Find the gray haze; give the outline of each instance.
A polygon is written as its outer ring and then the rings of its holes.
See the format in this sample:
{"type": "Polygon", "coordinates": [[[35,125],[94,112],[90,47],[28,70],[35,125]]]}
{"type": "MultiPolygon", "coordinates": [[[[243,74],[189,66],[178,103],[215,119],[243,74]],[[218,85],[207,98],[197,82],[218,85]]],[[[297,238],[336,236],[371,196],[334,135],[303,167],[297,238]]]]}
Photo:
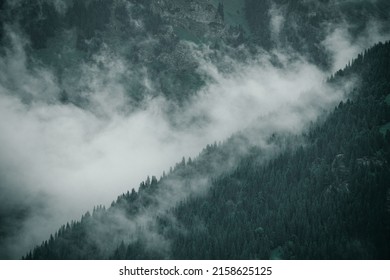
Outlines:
{"type": "Polygon", "coordinates": [[[374,44],[380,41],[384,42],[390,39],[389,33],[383,33],[381,24],[373,20],[369,22],[366,29],[358,37],[353,39],[348,32],[349,26],[345,24],[343,25],[336,25],[329,26],[329,34],[326,38],[322,43],[325,48],[329,50],[332,54],[333,60],[333,66],[332,71],[334,72],[342,68],[352,60],[350,59],[356,58],[358,54],[362,52],[362,50],[370,48],[374,44]]]}
{"type": "MultiPolygon", "coordinates": [[[[275,50],[272,54],[282,62],[282,66],[277,68],[270,63],[270,54],[265,53],[250,63],[239,63],[226,58],[231,67],[231,71],[222,73],[208,58],[209,49],[205,46],[188,45],[189,54],[197,59],[209,81],[182,109],[177,111],[173,120],[169,113],[171,102],[161,97],[148,99],[141,108],[128,108],[127,86],[123,76],[142,73],[144,87],[151,90],[155,86],[142,69],[134,69],[119,56],[103,49],[91,62],[80,67],[79,77],[60,83],[51,70],[37,64],[29,68],[25,51],[28,41],[15,30],[8,28],[8,34],[12,39],[12,45],[0,60],[0,167],[1,211],[24,208],[22,221],[14,235],[8,237],[0,243],[0,258],[18,258],[35,245],[40,243],[67,221],[78,219],[85,212],[100,204],[107,206],[120,194],[139,185],[148,175],[159,175],[184,157],[195,157],[207,144],[223,140],[239,130],[248,129],[254,124],[261,128],[262,134],[255,136],[260,143],[273,132],[291,132],[298,133],[311,121],[340,101],[346,89],[335,90],[328,88],[324,82],[331,73],[325,73],[302,58],[291,61],[289,56],[281,50],[275,50]],[[56,98],[61,92],[62,87],[77,88],[82,96],[88,96],[89,103],[84,107],[59,103],[56,98]]],[[[334,69],[341,67],[358,53],[384,37],[373,24],[365,36],[353,42],[344,27],[330,28],[330,34],[322,44],[333,54],[334,69]]],[[[283,21],[279,12],[272,23],[276,33],[283,21]]],[[[175,203],[189,193],[184,191],[169,203],[175,203]]],[[[151,218],[146,214],[139,218],[143,223],[151,218]]],[[[172,205],[166,203],[163,210],[172,205]]]]}

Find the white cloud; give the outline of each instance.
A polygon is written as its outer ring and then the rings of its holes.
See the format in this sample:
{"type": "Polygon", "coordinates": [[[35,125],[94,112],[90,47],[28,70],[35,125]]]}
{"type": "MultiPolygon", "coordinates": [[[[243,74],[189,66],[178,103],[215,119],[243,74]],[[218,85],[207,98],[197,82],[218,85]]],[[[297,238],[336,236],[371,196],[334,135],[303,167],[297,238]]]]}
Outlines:
{"type": "Polygon", "coordinates": [[[330,26],[329,34],[322,43],[325,48],[332,54],[332,72],[342,69],[350,62],[366,49],[379,42],[380,41],[384,42],[390,39],[390,33],[382,31],[381,24],[373,20],[367,24],[367,25],[364,31],[355,39],[348,31],[349,27],[345,22],[343,25],[334,26],[330,26]]]}
{"type": "MultiPolygon", "coordinates": [[[[148,100],[141,108],[128,108],[128,77],[140,77],[146,81],[146,90],[154,90],[153,84],[148,78],[144,69],[135,69],[119,56],[103,50],[91,63],[81,65],[80,76],[69,79],[59,85],[50,70],[34,65],[28,65],[24,51],[24,42],[12,31],[14,46],[0,61],[0,171],[2,192],[7,195],[0,202],[6,201],[9,205],[21,203],[28,197],[28,202],[33,208],[18,234],[7,240],[7,256],[18,257],[52,233],[69,220],[78,219],[82,213],[99,204],[109,205],[118,195],[132,188],[136,188],[148,175],[159,175],[180,160],[182,156],[195,156],[208,144],[225,139],[238,131],[257,127],[253,141],[260,143],[273,132],[299,132],[311,121],[342,98],[342,91],[331,89],[323,82],[328,75],[303,59],[290,61],[290,55],[280,52],[271,54],[273,58],[278,57],[283,66],[278,67],[272,66],[270,55],[264,54],[251,63],[240,63],[229,60],[232,71],[222,73],[208,58],[211,50],[192,46],[188,54],[197,58],[201,66],[201,71],[210,78],[210,82],[196,94],[185,107],[173,112],[174,122],[168,112],[171,104],[162,97],[148,100]],[[77,91],[90,101],[82,108],[69,104],[65,105],[55,101],[62,86],[77,91]],[[35,209],[37,202],[41,207],[35,209]]],[[[359,48],[345,40],[344,32],[336,29],[324,43],[334,54],[336,68],[348,56],[354,55],[359,48]]],[[[361,38],[359,42],[369,43],[371,39],[361,38]]]]}

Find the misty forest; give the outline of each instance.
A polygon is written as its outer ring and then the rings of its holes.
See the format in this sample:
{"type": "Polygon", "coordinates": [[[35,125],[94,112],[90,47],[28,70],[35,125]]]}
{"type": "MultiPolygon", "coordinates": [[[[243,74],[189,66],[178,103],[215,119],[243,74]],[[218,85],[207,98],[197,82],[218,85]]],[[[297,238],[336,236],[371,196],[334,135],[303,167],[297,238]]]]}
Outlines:
{"type": "Polygon", "coordinates": [[[217,259],[221,260],[250,259],[390,259],[390,2],[385,0],[5,0],[0,0],[0,259],[217,259]]]}

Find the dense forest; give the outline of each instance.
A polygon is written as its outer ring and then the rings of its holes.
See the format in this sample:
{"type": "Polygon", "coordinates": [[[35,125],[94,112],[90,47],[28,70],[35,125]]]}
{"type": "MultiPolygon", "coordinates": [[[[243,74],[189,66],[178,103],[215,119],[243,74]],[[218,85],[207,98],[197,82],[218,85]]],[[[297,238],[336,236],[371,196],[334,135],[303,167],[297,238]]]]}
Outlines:
{"type": "MultiPolygon", "coordinates": [[[[181,225],[186,229],[185,233],[176,231],[174,227],[168,226],[168,236],[173,239],[172,246],[172,257],[182,259],[265,259],[272,258],[295,259],[388,259],[390,255],[389,207],[390,199],[390,191],[388,183],[390,179],[389,160],[390,132],[382,127],[390,122],[388,95],[390,90],[388,78],[390,67],[390,43],[377,45],[357,58],[352,65],[337,73],[330,83],[337,83],[344,77],[355,74],[361,78],[363,84],[354,91],[346,102],[341,102],[323,123],[313,125],[304,136],[306,144],[295,149],[289,149],[276,158],[264,164],[257,164],[254,159],[256,152],[243,159],[233,173],[214,182],[209,194],[205,197],[190,200],[172,210],[181,225]],[[193,222],[195,216],[202,223],[202,227],[193,222]]],[[[134,257],[131,245],[127,249],[127,257],[134,257]]],[[[116,258],[122,255],[118,248],[116,258]]]]}
{"type": "Polygon", "coordinates": [[[80,89],[70,87],[66,83],[70,75],[79,72],[78,63],[91,61],[98,52],[107,49],[118,54],[136,69],[146,69],[154,83],[153,89],[145,88],[141,82],[144,78],[143,73],[133,73],[125,77],[129,82],[126,91],[130,99],[129,103],[137,106],[148,97],[162,95],[181,104],[200,89],[209,78],[201,71],[199,63],[193,53],[193,48],[186,43],[205,44],[209,48],[220,53],[212,53],[207,57],[221,69],[228,67],[221,57],[227,56],[237,60],[252,60],[263,50],[270,50],[280,47],[307,58],[314,63],[326,69],[331,66],[331,56],[323,43],[330,31],[346,23],[348,31],[355,41],[366,34],[370,23],[375,22],[380,30],[390,30],[390,5],[387,0],[373,1],[341,1],[337,0],[319,1],[254,0],[206,1],[191,0],[187,3],[177,0],[145,1],[131,0],[84,1],[64,0],[60,9],[48,1],[21,1],[14,2],[0,1],[0,7],[3,11],[0,17],[0,38],[6,46],[10,43],[2,30],[4,26],[21,29],[30,42],[29,48],[32,61],[37,60],[53,68],[62,84],[63,90],[57,97],[61,101],[83,106],[90,101],[80,94],[80,89]]]}
{"type": "Polygon", "coordinates": [[[0,0],[0,258],[47,259],[390,259],[390,1],[296,0],[41,0],[0,0]]]}
{"type": "Polygon", "coordinates": [[[357,81],[345,100],[325,116],[314,123],[301,135],[273,135],[268,141],[279,147],[272,157],[256,145],[248,144],[239,133],[223,143],[210,145],[195,159],[183,160],[169,173],[158,180],[154,177],[141,183],[138,191],[133,190],[120,196],[109,208],[99,207],[83,215],[82,219],[63,226],[48,240],[27,254],[23,259],[294,259],[390,259],[390,253],[390,165],[390,110],[389,106],[390,80],[390,42],[378,44],[362,53],[344,69],[339,71],[326,82],[335,87],[353,78],[357,81]],[[169,193],[171,186],[180,182],[182,188],[192,188],[208,175],[213,173],[205,191],[189,196],[173,205],[161,206],[164,193],[169,193]],[[241,152],[236,152],[237,143],[248,148],[241,152]],[[128,228],[117,225],[120,221],[130,224],[128,228]]]}

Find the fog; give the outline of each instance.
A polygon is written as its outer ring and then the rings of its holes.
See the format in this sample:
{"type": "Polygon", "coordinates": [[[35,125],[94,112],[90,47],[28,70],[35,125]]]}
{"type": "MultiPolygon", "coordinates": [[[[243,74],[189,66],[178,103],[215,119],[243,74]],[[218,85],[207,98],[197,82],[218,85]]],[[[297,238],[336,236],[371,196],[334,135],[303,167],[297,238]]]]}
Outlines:
{"type": "MultiPolygon", "coordinates": [[[[260,142],[274,132],[289,132],[298,133],[325,111],[333,107],[343,98],[346,89],[331,89],[324,82],[331,72],[324,72],[303,57],[291,60],[291,55],[278,50],[260,55],[249,64],[230,60],[231,72],[221,72],[208,57],[209,48],[188,43],[189,54],[198,60],[201,72],[207,76],[209,82],[179,110],[170,113],[171,102],[160,96],[148,99],[139,107],[130,107],[126,93],[127,86],[123,76],[139,74],[143,69],[134,69],[118,55],[103,49],[91,62],[79,66],[81,75],[65,84],[59,82],[52,70],[37,63],[29,64],[26,53],[28,42],[17,30],[8,27],[7,31],[12,43],[0,60],[0,202],[4,228],[10,227],[13,233],[0,240],[0,258],[19,258],[35,245],[39,244],[67,221],[79,219],[83,213],[97,205],[108,206],[120,194],[138,186],[149,175],[160,175],[183,157],[195,157],[207,144],[224,140],[236,132],[251,128],[255,123],[261,133],[255,137],[260,142]],[[89,101],[86,106],[77,106],[71,103],[64,104],[56,101],[64,86],[78,90],[80,95],[87,97],[89,101]],[[10,214],[18,216],[14,222],[3,217],[10,214]],[[280,63],[277,68],[272,62],[276,57],[280,63]],[[20,215],[13,212],[20,211],[20,215]]],[[[384,38],[379,33],[369,32],[353,43],[345,28],[333,28],[323,44],[333,54],[334,70],[341,67],[376,40],[384,38]]],[[[145,87],[154,88],[146,73],[143,78],[145,87]]],[[[279,18],[275,25],[276,30],[283,20],[279,18]]]]}
{"type": "Polygon", "coordinates": [[[342,68],[349,63],[352,59],[357,57],[359,53],[369,48],[374,44],[380,41],[384,42],[390,39],[390,35],[382,30],[383,26],[378,22],[374,20],[368,22],[367,27],[355,38],[349,34],[348,30],[351,26],[347,24],[339,25],[328,25],[328,32],[329,34],[322,43],[325,48],[331,52],[332,56],[332,71],[334,72],[342,68]]]}

